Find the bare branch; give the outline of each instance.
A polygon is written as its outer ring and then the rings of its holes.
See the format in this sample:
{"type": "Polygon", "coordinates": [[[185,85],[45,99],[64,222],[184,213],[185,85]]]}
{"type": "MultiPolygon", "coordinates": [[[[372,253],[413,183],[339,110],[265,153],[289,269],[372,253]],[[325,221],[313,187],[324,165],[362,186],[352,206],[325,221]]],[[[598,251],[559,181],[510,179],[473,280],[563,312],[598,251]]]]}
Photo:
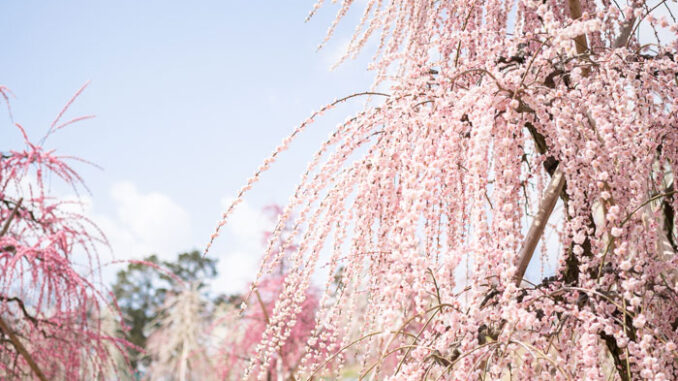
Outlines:
{"type": "Polygon", "coordinates": [[[522,248],[519,254],[519,259],[518,268],[515,275],[516,284],[519,286],[529,264],[537,244],[543,233],[546,225],[565,183],[565,178],[559,166],[554,173],[539,206],[539,209],[533,221],[527,234],[522,248]]]}

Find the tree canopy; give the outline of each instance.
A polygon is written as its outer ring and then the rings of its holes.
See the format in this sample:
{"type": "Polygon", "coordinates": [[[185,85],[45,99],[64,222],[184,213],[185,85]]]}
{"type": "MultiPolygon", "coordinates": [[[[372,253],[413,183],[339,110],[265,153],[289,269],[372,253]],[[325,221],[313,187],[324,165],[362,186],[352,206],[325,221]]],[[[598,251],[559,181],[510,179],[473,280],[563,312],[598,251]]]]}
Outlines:
{"type": "MultiPolygon", "coordinates": [[[[124,334],[127,339],[138,348],[145,348],[153,323],[157,322],[169,293],[179,293],[190,284],[198,292],[207,286],[207,282],[217,276],[216,259],[204,257],[200,251],[195,250],[178,254],[176,260],[160,260],[157,255],[151,255],[141,260],[128,263],[126,267],[118,272],[112,290],[123,317],[126,328],[124,334]]],[[[144,359],[145,354],[131,347],[130,350],[132,368],[137,369],[139,361],[148,365],[148,359],[144,359]]]]}
{"type": "MultiPolygon", "coordinates": [[[[316,330],[308,342],[299,377],[329,374],[325,364],[351,349],[360,353],[361,375],[381,379],[622,379],[670,380],[678,377],[676,285],[675,174],[678,157],[676,23],[669,2],[563,0],[343,1],[326,41],[352,6],[365,9],[346,53],[347,59],[376,41],[376,55],[370,67],[376,74],[374,90],[343,97],[320,109],[291,133],[246,183],[219,222],[210,244],[242,198],[298,134],[334,105],[368,95],[373,102],[338,126],[313,156],[273,233],[258,279],[275,270],[282,257],[276,247],[284,225],[294,214],[293,231],[301,237],[288,259],[285,282],[259,346],[243,377],[262,379],[301,313],[306,291],[323,262],[334,275],[341,267],[341,293],[334,294],[328,278],[316,317],[316,330]],[[544,250],[558,259],[556,273],[537,285],[523,279],[539,242],[544,250]],[[361,333],[351,336],[352,319],[362,319],[361,333]],[[556,243],[544,244],[544,230],[554,230],[556,243]],[[367,309],[357,316],[357,299],[367,297],[367,309]],[[310,345],[320,339],[327,343],[327,352],[317,351],[310,345]],[[556,203],[562,204],[560,217],[551,217],[556,203]]],[[[319,0],[311,15],[322,8],[319,0]]]]}

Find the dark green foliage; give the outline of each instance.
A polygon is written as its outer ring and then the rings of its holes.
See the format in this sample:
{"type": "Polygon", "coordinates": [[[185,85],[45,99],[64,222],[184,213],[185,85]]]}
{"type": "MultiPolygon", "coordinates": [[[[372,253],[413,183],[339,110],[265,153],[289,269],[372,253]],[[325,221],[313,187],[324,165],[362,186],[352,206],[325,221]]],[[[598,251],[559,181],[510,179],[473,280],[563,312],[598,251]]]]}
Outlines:
{"type": "MultiPolygon", "coordinates": [[[[158,316],[164,303],[167,293],[180,287],[179,283],[168,274],[150,265],[136,262],[127,264],[127,268],[119,271],[113,290],[125,322],[129,330],[125,335],[126,339],[138,347],[145,348],[147,336],[153,322],[158,316]]],[[[200,290],[206,286],[206,281],[213,278],[217,275],[216,260],[202,256],[202,252],[194,251],[179,254],[175,261],[164,261],[152,254],[141,261],[161,267],[187,283],[197,283],[200,290]]],[[[143,354],[130,348],[130,359],[134,369],[138,369],[144,362],[143,354]]]]}

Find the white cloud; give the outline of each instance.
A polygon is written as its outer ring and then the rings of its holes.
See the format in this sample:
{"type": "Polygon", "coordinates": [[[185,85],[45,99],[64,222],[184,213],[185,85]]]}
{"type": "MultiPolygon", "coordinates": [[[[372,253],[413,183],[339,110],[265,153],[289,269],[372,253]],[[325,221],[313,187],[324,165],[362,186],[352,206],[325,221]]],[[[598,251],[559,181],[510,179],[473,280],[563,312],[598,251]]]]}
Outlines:
{"type": "MultiPolygon", "coordinates": [[[[264,249],[262,240],[264,232],[272,230],[273,224],[262,211],[254,208],[248,203],[243,201],[236,208],[226,224],[222,236],[218,238],[215,248],[209,253],[219,259],[218,266],[219,277],[212,283],[214,291],[230,293],[242,292],[250,281],[255,279],[264,249]]],[[[227,210],[234,198],[222,198],[221,203],[222,210],[227,210]]]]}
{"type": "Polygon", "coordinates": [[[248,284],[254,280],[260,263],[260,251],[245,251],[233,250],[220,257],[217,267],[218,273],[218,277],[212,281],[212,290],[217,293],[224,293],[231,294],[244,292],[248,284]]]}
{"type": "MultiPolygon", "coordinates": [[[[116,214],[117,220],[124,228],[124,240],[133,240],[140,244],[150,247],[153,252],[157,252],[160,256],[172,258],[178,251],[190,248],[191,227],[189,214],[168,196],[161,193],[153,192],[142,195],[131,182],[123,182],[114,185],[111,191],[111,195],[116,204],[116,214]]],[[[126,256],[123,252],[118,255],[126,256]]]]}
{"type": "Polygon", "coordinates": [[[191,249],[195,245],[191,240],[191,226],[189,214],[168,196],[159,192],[141,193],[131,182],[120,182],[113,185],[110,194],[115,204],[115,215],[109,215],[92,213],[92,219],[102,230],[110,242],[115,260],[128,259],[139,259],[151,254],[156,254],[165,259],[172,259],[180,251],[191,249]]]}
{"type": "MultiPolygon", "coordinates": [[[[226,228],[242,240],[249,241],[253,239],[260,243],[263,233],[268,229],[274,228],[272,222],[263,214],[261,210],[255,210],[248,202],[244,201],[237,206],[233,213],[229,218],[226,228]]],[[[226,210],[231,205],[234,200],[231,196],[221,199],[221,206],[222,210],[226,210]]]]}
{"type": "MultiPolygon", "coordinates": [[[[113,185],[110,192],[113,213],[103,213],[97,210],[97,203],[91,197],[70,195],[62,196],[61,199],[70,203],[64,204],[64,211],[83,215],[93,222],[100,231],[104,234],[110,245],[110,249],[102,245],[97,248],[102,269],[103,281],[110,284],[116,271],[121,268],[121,264],[111,264],[131,259],[141,259],[152,254],[157,254],[161,259],[172,260],[176,258],[177,253],[190,250],[198,247],[191,234],[191,222],[188,212],[168,196],[158,192],[141,193],[132,182],[124,181],[113,185]]],[[[85,252],[80,252],[74,261],[89,269],[89,257],[85,252]]],[[[99,233],[91,232],[95,237],[99,233]]],[[[98,274],[98,269],[94,269],[98,274]]]]}
{"type": "MultiPolygon", "coordinates": [[[[174,260],[177,253],[198,247],[203,243],[202,236],[194,237],[191,231],[191,219],[187,211],[167,195],[159,192],[142,193],[133,183],[125,181],[114,184],[110,192],[113,208],[111,213],[103,213],[97,210],[96,205],[89,197],[80,197],[82,208],[77,211],[87,216],[103,231],[110,243],[113,258],[106,254],[106,250],[100,249],[101,258],[104,265],[112,260],[140,259],[151,254],[157,254],[161,259],[174,260]]],[[[238,293],[246,290],[248,283],[255,279],[264,249],[263,232],[273,230],[274,224],[264,212],[246,202],[241,202],[236,208],[215,244],[209,255],[217,260],[218,277],[212,282],[212,290],[217,293],[238,293]]],[[[113,275],[120,265],[103,267],[104,283],[113,282],[113,275]]],[[[233,198],[222,198],[219,208],[224,211],[231,203],[233,198]]],[[[80,208],[75,204],[73,208],[80,208]]]]}

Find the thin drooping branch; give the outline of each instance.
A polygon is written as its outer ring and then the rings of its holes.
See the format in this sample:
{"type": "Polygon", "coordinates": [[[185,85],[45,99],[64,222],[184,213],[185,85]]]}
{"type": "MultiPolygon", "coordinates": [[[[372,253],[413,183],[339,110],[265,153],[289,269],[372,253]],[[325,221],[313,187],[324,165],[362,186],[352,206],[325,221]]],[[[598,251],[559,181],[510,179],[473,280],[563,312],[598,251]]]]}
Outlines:
{"type": "MultiPolygon", "coordinates": [[[[21,342],[12,331],[2,317],[0,317],[0,330],[7,335],[15,348],[24,358],[37,377],[42,381],[46,381],[47,379],[21,342]]],[[[0,238],[6,234],[12,221],[16,215],[22,203],[23,199],[20,199],[17,203],[3,226],[2,231],[0,231],[0,238]]]]}

